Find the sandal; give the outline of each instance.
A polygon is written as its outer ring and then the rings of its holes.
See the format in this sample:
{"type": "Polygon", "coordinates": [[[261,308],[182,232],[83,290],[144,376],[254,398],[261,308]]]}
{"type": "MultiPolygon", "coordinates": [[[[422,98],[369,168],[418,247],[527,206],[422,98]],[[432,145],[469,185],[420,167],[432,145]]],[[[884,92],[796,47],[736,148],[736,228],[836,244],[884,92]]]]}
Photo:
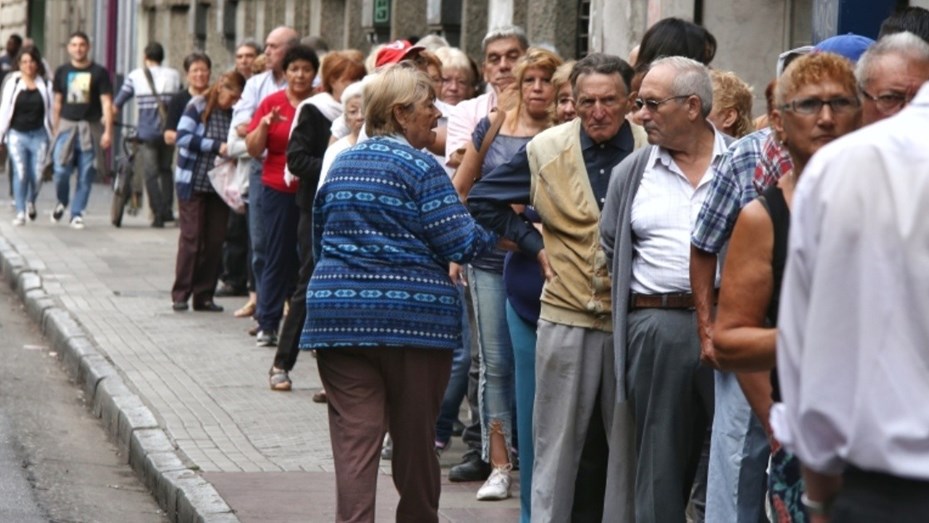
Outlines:
{"type": "Polygon", "coordinates": [[[253,316],[256,310],[256,303],[250,300],[241,308],[234,312],[234,316],[238,318],[250,317],[253,316]]]}
{"type": "Polygon", "coordinates": [[[292,388],[292,383],[289,377],[288,371],[274,367],[269,370],[269,382],[271,390],[276,391],[290,391],[292,388]]]}

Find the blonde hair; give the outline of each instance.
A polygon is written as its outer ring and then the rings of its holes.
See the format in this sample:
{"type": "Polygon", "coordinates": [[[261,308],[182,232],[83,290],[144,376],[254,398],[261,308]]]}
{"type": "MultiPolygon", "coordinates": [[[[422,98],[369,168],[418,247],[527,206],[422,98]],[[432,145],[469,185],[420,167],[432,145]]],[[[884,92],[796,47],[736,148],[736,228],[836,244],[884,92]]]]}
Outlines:
{"type": "Polygon", "coordinates": [[[435,99],[435,94],[432,82],[427,74],[405,63],[401,63],[382,71],[364,85],[363,105],[365,113],[366,131],[369,136],[381,136],[401,133],[401,129],[394,116],[394,111],[397,107],[405,111],[411,111],[415,104],[427,99],[435,99]]]}
{"type": "MultiPolygon", "coordinates": [[[[553,76],[563,61],[556,53],[542,48],[530,48],[517,63],[515,70],[516,84],[518,89],[517,112],[521,111],[523,105],[521,85],[527,72],[532,69],[539,69],[547,72],[553,76]]],[[[553,119],[554,117],[554,98],[550,107],[553,119]]]]}
{"type": "Polygon", "coordinates": [[[570,76],[575,64],[577,63],[576,60],[570,60],[561,64],[556,70],[552,77],[552,82],[557,94],[565,84],[570,84],[570,76]]]}
{"type": "Polygon", "coordinates": [[[752,88],[734,73],[729,71],[714,70],[710,71],[713,88],[713,108],[721,111],[731,109],[735,111],[737,115],[736,121],[732,125],[730,134],[737,139],[753,131],[754,127],[751,120],[752,106],[753,99],[752,94],[752,88]]]}

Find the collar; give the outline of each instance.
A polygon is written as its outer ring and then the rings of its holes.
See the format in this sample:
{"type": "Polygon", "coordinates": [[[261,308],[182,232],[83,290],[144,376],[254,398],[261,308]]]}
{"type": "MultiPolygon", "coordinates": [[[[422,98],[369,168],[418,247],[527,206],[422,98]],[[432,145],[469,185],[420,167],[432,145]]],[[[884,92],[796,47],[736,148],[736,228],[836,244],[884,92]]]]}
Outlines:
{"type": "MultiPolygon", "coordinates": [[[[724,154],[728,149],[725,139],[723,134],[711,124],[707,122],[713,128],[714,136],[714,143],[710,167],[715,171],[724,154]]],[[[659,146],[653,149],[646,166],[647,169],[651,169],[660,161],[665,167],[670,168],[674,162],[669,150],[659,146]]]]}
{"type": "Polygon", "coordinates": [[[622,125],[617,133],[609,139],[599,144],[593,141],[586,132],[582,124],[580,127],[580,141],[582,150],[585,151],[601,145],[608,146],[612,148],[630,152],[634,149],[634,140],[631,129],[631,126],[627,119],[622,125]]]}
{"type": "Polygon", "coordinates": [[[405,137],[401,134],[397,133],[398,134],[384,135],[381,138],[395,142],[408,147],[412,148],[412,146],[405,137]]]}

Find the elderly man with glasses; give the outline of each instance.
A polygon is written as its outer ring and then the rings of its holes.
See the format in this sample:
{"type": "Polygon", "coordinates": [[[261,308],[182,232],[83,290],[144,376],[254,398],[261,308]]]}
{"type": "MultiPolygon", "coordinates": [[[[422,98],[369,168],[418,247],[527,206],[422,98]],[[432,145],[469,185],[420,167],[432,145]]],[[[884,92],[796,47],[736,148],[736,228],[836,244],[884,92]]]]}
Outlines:
{"type": "MultiPolygon", "coordinates": [[[[713,369],[702,365],[689,275],[690,233],[730,139],[715,130],[706,119],[712,108],[712,83],[705,65],[684,57],[670,57],[654,61],[643,80],[635,106],[652,145],[633,154],[614,169],[601,220],[601,242],[611,267],[615,357],[620,402],[627,399],[634,419],[636,456],[635,475],[635,522],[684,521],[692,485],[705,479],[697,478],[701,460],[713,414],[713,369]]],[[[701,494],[696,495],[695,505],[702,506],[701,494]]]]}
{"type": "Polygon", "coordinates": [[[867,125],[896,114],[913,99],[922,84],[929,79],[929,45],[913,33],[903,32],[885,36],[865,52],[859,60],[855,71],[862,103],[862,124],[867,125]]]}

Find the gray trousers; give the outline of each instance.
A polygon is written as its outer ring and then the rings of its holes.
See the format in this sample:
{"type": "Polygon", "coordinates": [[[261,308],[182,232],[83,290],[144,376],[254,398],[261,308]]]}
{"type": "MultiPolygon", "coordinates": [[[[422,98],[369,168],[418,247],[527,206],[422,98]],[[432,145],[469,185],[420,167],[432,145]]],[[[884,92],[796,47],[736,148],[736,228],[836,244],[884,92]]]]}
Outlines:
{"type": "Polygon", "coordinates": [[[611,333],[539,320],[536,350],[536,391],[533,420],[535,457],[531,501],[533,522],[571,521],[575,485],[580,460],[594,406],[598,398],[609,448],[608,467],[603,515],[603,521],[631,521],[631,476],[625,473],[631,470],[631,445],[625,443],[629,438],[619,438],[621,432],[630,430],[628,412],[623,405],[616,404],[613,338],[611,333]]]}
{"type": "MultiPolygon", "coordinates": [[[[174,193],[174,186],[172,166],[174,147],[165,144],[162,140],[158,140],[141,144],[136,157],[137,165],[141,165],[146,190],[148,194],[150,208],[156,219],[173,217],[174,193]]],[[[139,192],[135,184],[133,182],[133,192],[139,192]]]]}
{"type": "Polygon", "coordinates": [[[640,309],[629,311],[627,337],[627,391],[635,422],[637,463],[635,474],[635,522],[640,523],[685,522],[685,510],[695,481],[705,482],[706,478],[695,480],[708,429],[712,422],[714,381],[712,369],[701,365],[699,359],[700,350],[695,315],[691,310],[640,309]]]}

